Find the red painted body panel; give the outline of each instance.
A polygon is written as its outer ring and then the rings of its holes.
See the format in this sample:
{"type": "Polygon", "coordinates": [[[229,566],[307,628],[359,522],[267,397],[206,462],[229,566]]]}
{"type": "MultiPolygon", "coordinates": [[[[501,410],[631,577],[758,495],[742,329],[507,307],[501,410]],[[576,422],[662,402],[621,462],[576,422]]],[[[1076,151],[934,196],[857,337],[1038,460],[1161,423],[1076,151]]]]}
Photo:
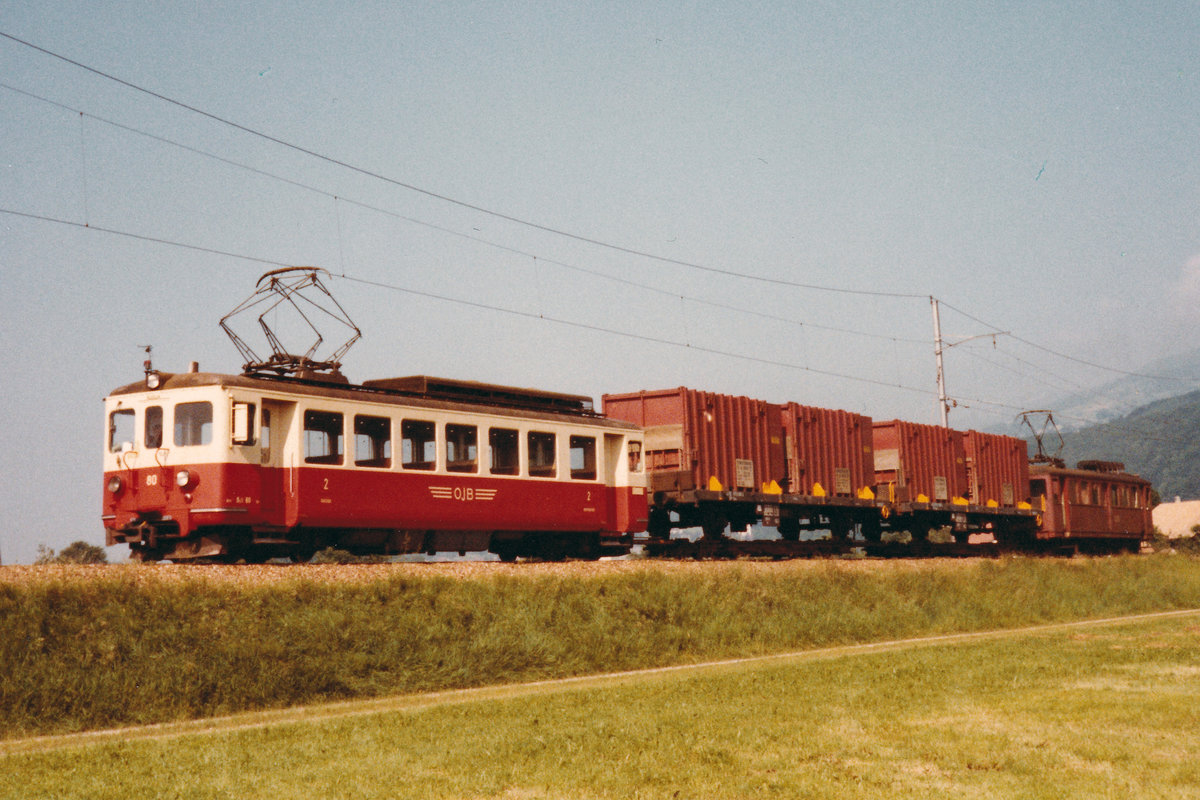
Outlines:
{"type": "Polygon", "coordinates": [[[299,524],[310,527],[344,527],[467,530],[615,531],[614,521],[609,518],[609,494],[614,491],[599,483],[554,480],[500,479],[479,476],[434,474],[416,471],[405,473],[360,471],[341,469],[304,468],[297,470],[299,524]]]}
{"type": "Polygon", "coordinates": [[[788,403],[783,409],[783,425],[787,438],[789,482],[786,491],[814,495],[813,485],[817,483],[828,496],[854,497],[863,488],[875,486],[872,419],[856,413],[788,403]]]}
{"type": "Polygon", "coordinates": [[[1023,439],[971,430],[966,432],[964,441],[968,472],[968,500],[974,505],[987,505],[991,500],[1001,507],[1010,508],[1028,500],[1029,470],[1027,442],[1023,439]]]}
{"type": "Polygon", "coordinates": [[[750,398],[680,388],[603,396],[603,411],[609,418],[627,421],[647,429],[645,439],[646,464],[651,476],[652,488],[682,491],[707,488],[714,477],[725,490],[759,492],[764,484],[774,481],[782,483],[786,477],[781,406],[750,398]]]}
{"type": "MultiPolygon", "coordinates": [[[[897,501],[916,501],[921,494],[934,503],[949,503],[955,498],[966,498],[968,488],[964,440],[964,436],[961,432],[930,425],[894,420],[873,423],[876,483],[894,486],[897,501]]],[[[889,494],[882,494],[881,499],[888,499],[889,494]]]]}
{"type": "Polygon", "coordinates": [[[120,529],[131,528],[141,519],[174,521],[183,536],[203,527],[226,526],[257,528],[375,528],[390,529],[633,532],[645,528],[646,495],[628,487],[613,489],[601,483],[553,480],[503,479],[460,475],[306,467],[287,470],[235,464],[199,464],[105,473],[105,482],[118,475],[126,486],[117,497],[105,490],[103,507],[110,546],[120,529]],[[174,475],[183,468],[200,476],[193,491],[184,491],[175,485],[174,475]],[[264,494],[264,487],[282,493],[282,498],[264,494]]]}

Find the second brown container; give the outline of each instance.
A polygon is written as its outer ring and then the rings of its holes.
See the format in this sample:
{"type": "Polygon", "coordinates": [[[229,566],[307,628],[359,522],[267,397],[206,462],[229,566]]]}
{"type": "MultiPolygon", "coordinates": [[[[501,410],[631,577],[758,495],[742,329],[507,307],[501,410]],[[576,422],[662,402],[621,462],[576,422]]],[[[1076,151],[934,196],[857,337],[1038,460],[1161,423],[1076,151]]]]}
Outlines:
{"type": "Polygon", "coordinates": [[[788,477],[787,492],[813,496],[857,497],[861,491],[874,486],[875,463],[873,451],[873,427],[871,418],[851,412],[801,405],[793,402],[783,406],[783,423],[787,441],[788,477]]]}
{"type": "Polygon", "coordinates": [[[876,483],[880,485],[880,499],[893,499],[900,502],[919,502],[948,503],[967,500],[968,488],[964,436],[962,432],[937,426],[896,420],[874,423],[873,432],[876,483]]]}

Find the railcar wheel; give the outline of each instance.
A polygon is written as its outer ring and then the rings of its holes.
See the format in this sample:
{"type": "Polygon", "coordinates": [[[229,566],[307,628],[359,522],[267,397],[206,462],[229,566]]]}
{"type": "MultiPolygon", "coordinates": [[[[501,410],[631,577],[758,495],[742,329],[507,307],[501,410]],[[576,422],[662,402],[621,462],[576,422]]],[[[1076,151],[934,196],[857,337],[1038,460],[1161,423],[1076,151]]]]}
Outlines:
{"type": "Polygon", "coordinates": [[[144,547],[132,546],[130,553],[130,560],[135,562],[144,563],[154,563],[162,560],[163,556],[163,552],[159,549],[144,547]]]}
{"type": "Polygon", "coordinates": [[[496,541],[494,538],[488,550],[498,556],[501,561],[507,563],[514,563],[520,554],[521,549],[520,542],[511,540],[496,541]]]}

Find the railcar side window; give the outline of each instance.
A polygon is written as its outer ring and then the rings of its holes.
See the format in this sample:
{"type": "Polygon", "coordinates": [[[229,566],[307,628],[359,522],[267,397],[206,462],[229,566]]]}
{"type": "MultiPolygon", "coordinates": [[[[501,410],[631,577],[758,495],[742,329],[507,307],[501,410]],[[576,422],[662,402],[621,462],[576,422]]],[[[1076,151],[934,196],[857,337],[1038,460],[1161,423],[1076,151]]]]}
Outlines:
{"type": "Polygon", "coordinates": [[[255,421],[256,405],[252,403],[240,403],[233,403],[231,418],[231,442],[236,445],[255,445],[255,421]]]}
{"type": "Polygon", "coordinates": [[[446,471],[461,472],[477,472],[477,430],[475,426],[456,424],[446,424],[446,471]]]}
{"type": "Polygon", "coordinates": [[[592,437],[578,436],[569,436],[571,478],[578,480],[595,480],[597,472],[596,467],[596,439],[592,437]]]}
{"type": "Polygon", "coordinates": [[[135,412],[131,409],[119,409],[112,412],[109,419],[109,450],[114,453],[133,448],[135,437],[135,412]]]}
{"type": "Polygon", "coordinates": [[[263,450],[269,451],[271,444],[271,413],[269,409],[264,408],[261,417],[260,443],[263,450]]]}
{"type": "Polygon", "coordinates": [[[431,470],[435,468],[436,458],[435,427],[433,422],[406,419],[402,421],[401,427],[402,437],[402,466],[406,469],[418,469],[431,470]]]}
{"type": "Polygon", "coordinates": [[[162,447],[163,437],[163,410],[161,406],[151,406],[146,408],[144,439],[145,446],[149,449],[156,449],[162,447]]]}
{"type": "Polygon", "coordinates": [[[489,443],[491,455],[490,470],[491,474],[516,475],[519,471],[519,453],[518,449],[519,437],[518,431],[513,429],[491,428],[489,432],[489,443]]]}
{"type": "Polygon", "coordinates": [[[630,441],[628,445],[628,456],[629,472],[638,473],[642,471],[642,442],[638,441],[630,441]]]}
{"type": "Polygon", "coordinates": [[[307,410],[304,415],[304,431],[305,463],[316,464],[341,464],[343,460],[343,417],[342,413],[307,410]]]}
{"type": "Polygon", "coordinates": [[[529,432],[527,437],[528,449],[528,474],[532,477],[556,477],[555,453],[556,445],[555,433],[529,432]]]}
{"type": "Polygon", "coordinates": [[[359,415],[354,417],[355,437],[355,466],[386,468],[391,466],[391,422],[390,418],[359,415]]]}
{"type": "Polygon", "coordinates": [[[211,402],[203,402],[181,403],[175,406],[174,415],[174,446],[185,446],[206,445],[212,442],[213,408],[211,402]]]}

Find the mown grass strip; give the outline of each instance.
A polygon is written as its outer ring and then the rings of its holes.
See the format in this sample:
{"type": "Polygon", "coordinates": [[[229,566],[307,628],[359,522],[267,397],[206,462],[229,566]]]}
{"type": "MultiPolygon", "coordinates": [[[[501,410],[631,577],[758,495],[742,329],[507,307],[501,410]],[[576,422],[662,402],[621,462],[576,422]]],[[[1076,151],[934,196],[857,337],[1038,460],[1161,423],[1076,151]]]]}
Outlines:
{"type": "Polygon", "coordinates": [[[823,561],[780,564],[609,564],[538,568],[531,565],[473,565],[460,573],[442,568],[409,567],[220,570],[131,567],[40,571],[0,568],[0,721],[0,738],[12,738],[229,715],[237,712],[591,674],[934,634],[1007,628],[1064,620],[1200,606],[1200,560],[1166,556],[1105,559],[897,563],[823,561]]]}
{"type": "Polygon", "coordinates": [[[851,652],[806,660],[733,665],[711,670],[644,673],[601,688],[583,683],[543,685],[532,691],[385,713],[166,739],[119,742],[84,749],[11,756],[0,761],[0,798],[210,798],[266,796],[283,800],[326,796],[440,798],[1026,797],[1030,798],[1195,797],[1200,793],[1200,738],[1194,734],[1200,697],[1200,639],[1195,617],[1176,616],[984,637],[980,639],[851,652]]]}

